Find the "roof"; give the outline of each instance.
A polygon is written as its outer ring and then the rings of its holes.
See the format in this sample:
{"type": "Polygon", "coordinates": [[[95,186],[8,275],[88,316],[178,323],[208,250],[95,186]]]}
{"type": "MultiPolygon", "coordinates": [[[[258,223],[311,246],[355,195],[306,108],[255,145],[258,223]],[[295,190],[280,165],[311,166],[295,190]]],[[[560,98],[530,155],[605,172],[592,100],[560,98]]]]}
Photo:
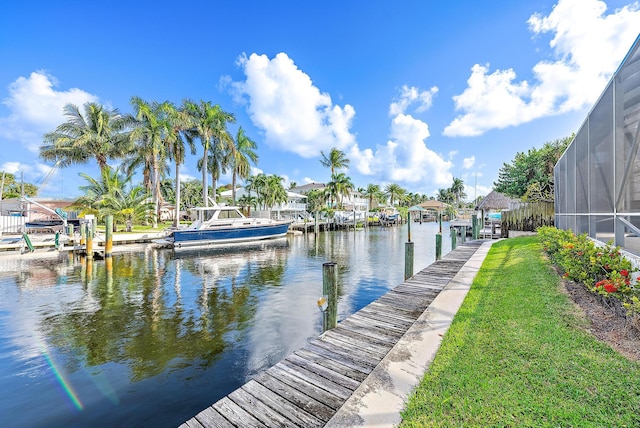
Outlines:
{"type": "Polygon", "coordinates": [[[504,210],[509,209],[509,204],[514,202],[518,202],[518,199],[511,198],[505,194],[495,191],[491,191],[480,203],[477,208],[481,210],[504,210]]]}
{"type": "Polygon", "coordinates": [[[450,207],[450,205],[440,201],[436,200],[429,200],[419,204],[418,206],[425,209],[431,209],[442,210],[450,207]]]}
{"type": "Polygon", "coordinates": [[[290,189],[292,192],[305,194],[314,189],[323,189],[327,186],[323,183],[319,183],[313,182],[300,186],[298,186],[292,189],[290,189]]]}

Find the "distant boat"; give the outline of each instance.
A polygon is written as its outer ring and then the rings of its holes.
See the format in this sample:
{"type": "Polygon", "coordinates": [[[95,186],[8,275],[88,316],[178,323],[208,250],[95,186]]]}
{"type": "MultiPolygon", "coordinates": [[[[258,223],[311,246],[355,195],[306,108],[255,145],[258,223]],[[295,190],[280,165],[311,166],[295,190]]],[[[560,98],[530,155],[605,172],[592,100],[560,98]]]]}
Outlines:
{"type": "Polygon", "coordinates": [[[195,207],[190,210],[195,221],[186,228],[172,230],[166,238],[153,242],[178,248],[198,246],[229,245],[284,237],[287,233],[291,222],[260,218],[248,218],[243,215],[239,207],[231,206],[220,206],[216,205],[212,207],[195,207]]]}

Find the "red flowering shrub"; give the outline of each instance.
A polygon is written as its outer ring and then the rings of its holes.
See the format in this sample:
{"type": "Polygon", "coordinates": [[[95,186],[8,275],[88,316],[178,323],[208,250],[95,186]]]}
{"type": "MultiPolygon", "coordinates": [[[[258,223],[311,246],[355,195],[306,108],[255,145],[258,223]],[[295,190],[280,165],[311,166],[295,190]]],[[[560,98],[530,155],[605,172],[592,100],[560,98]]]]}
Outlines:
{"type": "Polygon", "coordinates": [[[603,246],[598,246],[584,234],[577,236],[570,231],[565,231],[550,227],[543,227],[538,229],[538,233],[546,253],[554,264],[564,271],[563,277],[584,284],[592,291],[603,296],[617,298],[621,300],[628,313],[640,313],[640,275],[632,280],[632,263],[622,255],[620,248],[607,244],[603,246]]]}

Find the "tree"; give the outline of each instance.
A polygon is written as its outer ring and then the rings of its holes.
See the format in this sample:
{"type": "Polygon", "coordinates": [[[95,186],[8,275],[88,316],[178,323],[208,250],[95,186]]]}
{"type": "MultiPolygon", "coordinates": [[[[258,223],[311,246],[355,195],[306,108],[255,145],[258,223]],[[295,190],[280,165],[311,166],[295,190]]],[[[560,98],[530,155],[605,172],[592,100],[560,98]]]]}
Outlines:
{"type": "Polygon", "coordinates": [[[454,178],[451,186],[449,190],[453,197],[455,204],[459,204],[461,200],[467,196],[464,190],[464,183],[462,179],[458,178],[454,178]]]}
{"type": "Polygon", "coordinates": [[[437,194],[436,199],[441,202],[449,204],[452,204],[454,200],[454,196],[451,191],[450,189],[445,189],[439,188],[437,194]]]}
{"type": "Polygon", "coordinates": [[[2,171],[0,175],[0,200],[3,199],[20,198],[24,190],[24,195],[30,197],[37,195],[38,189],[34,184],[17,182],[13,174],[2,171]]]}
{"type": "Polygon", "coordinates": [[[189,180],[181,183],[181,205],[176,204],[176,209],[180,211],[184,208],[191,207],[203,206],[203,198],[202,200],[203,193],[202,186],[202,182],[198,180],[189,180]]]}
{"type": "Polygon", "coordinates": [[[373,209],[373,202],[374,200],[379,202],[383,199],[384,195],[379,185],[375,184],[368,184],[367,187],[363,193],[363,195],[369,199],[369,206],[368,204],[369,209],[373,209]]]}
{"type": "Polygon", "coordinates": [[[321,210],[324,206],[327,201],[326,194],[323,190],[319,189],[311,189],[307,194],[307,207],[308,211],[313,212],[317,212],[321,210]]]}
{"type": "Polygon", "coordinates": [[[47,161],[59,162],[60,167],[64,167],[74,164],[83,164],[92,159],[96,160],[102,174],[110,159],[122,159],[129,153],[131,146],[128,130],[131,121],[128,117],[121,115],[117,109],[107,110],[102,105],[95,103],[85,103],[83,115],[78,107],[72,104],[67,104],[64,108],[64,114],[68,121],[59,125],[55,130],[44,135],[44,142],[41,146],[39,152],[41,158],[47,161]]]}
{"type": "Polygon", "coordinates": [[[286,190],[283,184],[284,179],[282,177],[275,175],[268,175],[266,182],[266,195],[265,202],[267,207],[271,208],[276,205],[282,203],[286,203],[288,200],[288,195],[286,190]]]}
{"type": "Polygon", "coordinates": [[[532,148],[526,153],[519,151],[510,163],[504,163],[499,172],[498,180],[494,184],[494,190],[518,198],[524,198],[530,188],[528,200],[541,200],[553,202],[554,198],[554,180],[553,171],[555,165],[573,139],[573,136],[545,143],[541,149],[532,148]]]}
{"type": "Polygon", "coordinates": [[[326,155],[321,151],[322,158],[320,160],[321,164],[325,167],[330,168],[332,177],[335,173],[335,169],[347,168],[350,162],[350,161],[346,156],[344,152],[334,147],[330,151],[328,155],[326,155]]]}
{"type": "Polygon", "coordinates": [[[183,106],[178,109],[173,104],[169,104],[167,108],[171,129],[165,142],[167,151],[168,158],[174,161],[175,167],[175,196],[174,200],[176,213],[174,217],[173,226],[178,227],[180,219],[181,205],[180,165],[185,162],[185,150],[186,152],[185,142],[187,143],[192,154],[196,154],[195,144],[191,141],[185,138],[185,132],[191,127],[191,118],[186,112],[183,106]]]}
{"type": "Polygon", "coordinates": [[[250,161],[255,164],[258,162],[258,156],[255,151],[257,148],[257,144],[245,135],[244,131],[241,126],[237,132],[235,140],[233,153],[231,158],[232,176],[232,199],[234,206],[236,202],[236,178],[247,179],[250,175],[250,161]]]}
{"type": "Polygon", "coordinates": [[[127,231],[131,231],[133,222],[147,219],[153,208],[153,203],[149,202],[148,195],[143,186],[131,186],[131,174],[121,174],[118,169],[112,169],[107,166],[103,171],[100,181],[84,173],[80,174],[88,183],[80,188],[85,194],[73,202],[73,207],[81,210],[81,214],[96,214],[100,220],[110,214],[114,216],[114,229],[118,221],[126,223],[127,231]]]}
{"type": "Polygon", "coordinates": [[[332,176],[332,180],[327,185],[327,189],[331,189],[329,194],[338,198],[338,206],[342,208],[342,197],[349,197],[350,194],[354,187],[350,177],[346,176],[344,173],[337,173],[332,176]]]}
{"type": "Polygon", "coordinates": [[[161,199],[160,184],[163,177],[168,171],[167,162],[169,142],[177,138],[171,122],[172,107],[169,103],[147,102],[138,97],[132,97],[131,101],[134,111],[132,123],[133,127],[131,138],[135,143],[133,155],[125,162],[129,175],[139,166],[143,166],[143,185],[151,194],[154,205],[153,227],[156,228],[160,210],[161,199]]]}
{"type": "Polygon", "coordinates": [[[391,207],[393,206],[395,201],[400,202],[404,197],[407,191],[397,184],[388,184],[385,188],[385,195],[389,198],[391,207]]]}
{"type": "MultiPolygon", "coordinates": [[[[198,103],[188,100],[183,100],[183,111],[189,116],[190,124],[190,128],[185,131],[185,135],[189,141],[193,142],[195,139],[199,139],[204,149],[203,157],[200,162],[202,172],[203,194],[204,207],[208,207],[208,180],[209,154],[212,149],[215,154],[222,146],[231,144],[232,139],[229,135],[226,127],[228,123],[236,122],[233,114],[223,111],[219,105],[213,105],[207,101],[201,101],[198,103]]],[[[215,199],[215,180],[214,178],[213,189],[215,199]]]]}

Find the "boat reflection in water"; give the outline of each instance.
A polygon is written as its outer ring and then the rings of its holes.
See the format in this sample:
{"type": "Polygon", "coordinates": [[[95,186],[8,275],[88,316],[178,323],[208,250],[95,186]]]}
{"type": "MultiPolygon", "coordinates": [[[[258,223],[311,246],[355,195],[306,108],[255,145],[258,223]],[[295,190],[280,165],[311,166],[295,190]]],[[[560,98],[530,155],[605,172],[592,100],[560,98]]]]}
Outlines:
{"type": "MultiPolygon", "coordinates": [[[[0,408],[4,426],[99,426],[176,427],[321,333],[321,317],[316,303],[322,292],[322,262],[333,261],[339,264],[340,288],[339,318],[344,318],[402,281],[405,234],[400,228],[381,228],[364,232],[336,232],[259,242],[233,251],[218,249],[185,249],[178,251],[146,247],[144,251],[114,254],[112,258],[96,261],[61,254],[57,260],[0,259],[0,374],[2,378],[0,408]]],[[[428,246],[416,244],[416,270],[434,260],[428,246]]],[[[413,240],[419,243],[422,232],[431,244],[434,232],[426,225],[412,226],[413,240]]]]}

